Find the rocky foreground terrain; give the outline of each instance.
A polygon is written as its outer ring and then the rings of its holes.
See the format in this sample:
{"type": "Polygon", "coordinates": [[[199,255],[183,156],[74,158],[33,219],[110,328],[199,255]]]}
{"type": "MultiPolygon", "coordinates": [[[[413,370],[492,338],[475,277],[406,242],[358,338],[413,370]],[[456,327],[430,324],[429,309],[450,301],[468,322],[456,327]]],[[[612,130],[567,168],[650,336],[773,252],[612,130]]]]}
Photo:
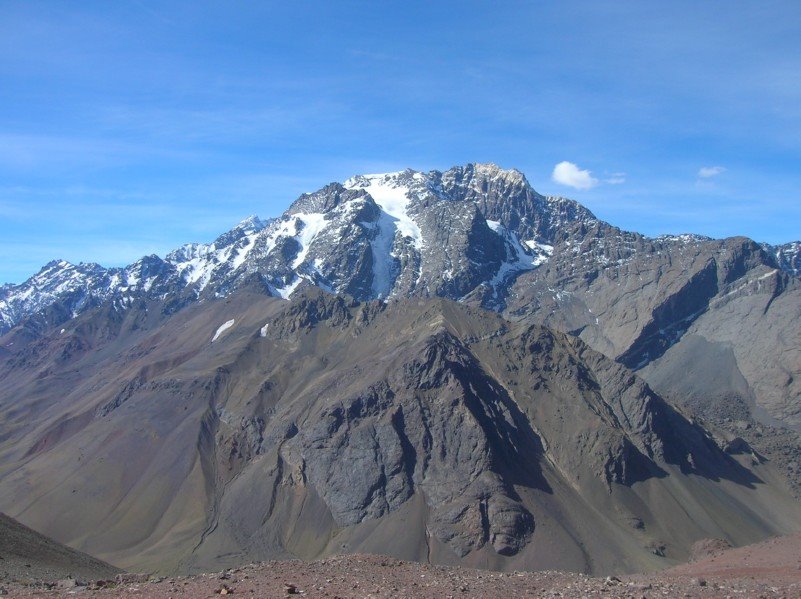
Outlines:
{"type": "Polygon", "coordinates": [[[299,561],[276,561],[251,564],[218,572],[174,577],[122,574],[110,579],[85,580],[68,577],[57,581],[4,582],[2,588],[8,596],[151,597],[155,598],[236,596],[251,597],[379,598],[410,597],[431,599],[485,597],[600,597],[623,598],[680,597],[720,598],[743,597],[801,597],[801,535],[794,535],[732,550],[721,549],[720,542],[698,543],[696,560],[686,565],[650,575],[593,577],[581,574],[553,571],[504,573],[458,567],[434,566],[369,555],[340,556],[308,563],[299,561]]]}

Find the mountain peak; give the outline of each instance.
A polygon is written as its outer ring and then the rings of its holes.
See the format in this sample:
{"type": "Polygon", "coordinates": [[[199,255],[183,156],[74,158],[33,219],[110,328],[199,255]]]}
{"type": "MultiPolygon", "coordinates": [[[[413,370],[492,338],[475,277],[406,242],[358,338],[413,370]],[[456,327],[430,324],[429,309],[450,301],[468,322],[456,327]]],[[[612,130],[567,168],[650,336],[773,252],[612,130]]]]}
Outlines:
{"type": "Polygon", "coordinates": [[[465,165],[452,167],[446,171],[433,170],[426,173],[409,168],[399,171],[356,175],[346,180],[342,185],[347,189],[363,189],[373,186],[377,186],[397,188],[404,187],[408,188],[427,183],[431,191],[435,191],[436,183],[443,179],[474,180],[486,180],[503,182],[509,184],[530,187],[529,183],[522,172],[515,168],[505,169],[492,162],[486,163],[469,163],[465,165]]]}
{"type": "Polygon", "coordinates": [[[62,269],[67,268],[74,266],[73,264],[65,260],[61,259],[55,259],[50,261],[41,268],[40,272],[52,270],[58,268],[62,269]]]}
{"type": "Polygon", "coordinates": [[[473,163],[472,165],[475,172],[487,178],[496,178],[503,179],[511,183],[528,184],[524,174],[517,169],[513,168],[509,169],[505,169],[492,162],[487,163],[473,163]]]}
{"type": "Polygon", "coordinates": [[[249,233],[263,230],[270,222],[263,220],[254,214],[247,217],[238,223],[234,228],[242,230],[249,233]]]}

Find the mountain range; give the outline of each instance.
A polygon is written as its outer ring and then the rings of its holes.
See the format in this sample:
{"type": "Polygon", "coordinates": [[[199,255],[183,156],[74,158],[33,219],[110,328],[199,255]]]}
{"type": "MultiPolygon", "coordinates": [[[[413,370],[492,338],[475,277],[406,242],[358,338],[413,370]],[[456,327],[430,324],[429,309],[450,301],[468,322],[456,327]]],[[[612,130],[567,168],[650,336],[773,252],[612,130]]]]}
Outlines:
{"type": "Polygon", "coordinates": [[[148,256],[123,269],[53,261],[24,283],[0,287],[0,509],[38,530],[119,566],[182,572],[271,557],[312,557],[342,552],[384,552],[408,559],[508,569],[556,567],[595,572],[652,569],[683,559],[698,538],[722,537],[737,545],[801,527],[801,508],[797,503],[801,415],[801,243],[772,246],[741,237],[717,240],[695,235],[647,237],[611,226],[571,199],[540,196],[521,173],[484,163],[439,171],[361,175],[299,197],[279,219],[248,218],[210,244],[187,244],[164,257],[148,256]]]}
{"type": "Polygon", "coordinates": [[[210,244],[188,244],[161,258],[149,255],[122,269],[54,260],[22,284],[0,288],[0,333],[26,320],[30,326],[56,326],[81,313],[108,302],[123,311],[137,300],[162,300],[169,314],[195,301],[224,297],[241,288],[257,288],[270,295],[286,298],[309,285],[359,300],[411,297],[443,297],[501,312],[514,319],[523,317],[578,335],[592,347],[636,370],[661,371],[649,377],[655,385],[666,376],[657,364],[687,362],[698,343],[711,342],[710,351],[734,354],[732,389],[724,389],[747,404],[764,408],[769,416],[793,425],[801,424],[798,369],[801,359],[798,328],[800,241],[774,246],[741,238],[715,240],[695,235],[664,236],[654,239],[612,227],[572,200],[538,195],[519,171],[502,169],[492,164],[472,164],[442,172],[419,173],[414,171],[353,177],[343,184],[334,183],[298,198],[280,218],[266,221],[251,216],[210,244]],[[737,326],[721,326],[722,319],[737,326]]]}

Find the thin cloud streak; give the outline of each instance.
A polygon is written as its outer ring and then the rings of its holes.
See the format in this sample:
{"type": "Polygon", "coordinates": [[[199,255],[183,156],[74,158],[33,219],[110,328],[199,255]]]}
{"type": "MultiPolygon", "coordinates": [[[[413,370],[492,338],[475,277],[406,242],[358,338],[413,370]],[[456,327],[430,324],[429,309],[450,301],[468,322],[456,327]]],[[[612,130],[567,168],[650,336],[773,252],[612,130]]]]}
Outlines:
{"type": "Polygon", "coordinates": [[[713,166],[709,167],[705,166],[700,168],[697,175],[699,178],[706,179],[718,176],[727,170],[725,167],[719,166],[713,166]]]}

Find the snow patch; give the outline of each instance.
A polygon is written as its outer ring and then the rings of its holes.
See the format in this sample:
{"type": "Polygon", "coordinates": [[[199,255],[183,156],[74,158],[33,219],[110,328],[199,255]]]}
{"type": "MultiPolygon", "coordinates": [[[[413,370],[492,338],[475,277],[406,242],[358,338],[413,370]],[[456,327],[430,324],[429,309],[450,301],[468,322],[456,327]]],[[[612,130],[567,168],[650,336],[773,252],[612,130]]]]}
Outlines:
{"type": "Polygon", "coordinates": [[[227,321],[218,328],[215,333],[211,341],[212,343],[216,341],[220,336],[224,332],[230,328],[235,324],[235,318],[227,321]]]}
{"type": "Polygon", "coordinates": [[[520,272],[533,269],[545,262],[550,254],[544,251],[540,255],[528,243],[522,244],[515,233],[509,230],[497,221],[486,220],[488,226],[504,240],[507,259],[503,261],[494,277],[487,282],[493,290],[493,294],[496,300],[499,296],[499,288],[513,275],[520,272]]]}
{"type": "Polygon", "coordinates": [[[168,260],[173,260],[177,270],[188,286],[197,283],[201,289],[205,288],[215,267],[219,264],[221,255],[225,250],[218,250],[214,244],[186,244],[173,256],[168,256],[168,260]]]}
{"type": "Polygon", "coordinates": [[[269,255],[274,249],[279,239],[290,237],[295,239],[301,247],[291,266],[295,270],[305,261],[312,243],[315,239],[329,224],[323,213],[298,213],[290,216],[278,223],[266,239],[264,254],[269,255]]]}
{"type": "Polygon", "coordinates": [[[253,248],[259,233],[252,233],[245,237],[246,242],[244,247],[238,250],[237,253],[231,263],[231,269],[235,270],[241,266],[244,263],[247,256],[253,248]]]}
{"type": "Polygon", "coordinates": [[[292,294],[297,288],[299,286],[303,279],[295,274],[293,281],[289,284],[283,287],[279,288],[275,288],[275,293],[284,299],[289,299],[292,294]]]}
{"type": "Polygon", "coordinates": [[[656,240],[664,242],[673,242],[687,244],[712,240],[712,238],[696,234],[680,234],[676,235],[661,235],[656,238],[656,240]]]}
{"type": "Polygon", "coordinates": [[[379,207],[394,220],[394,227],[402,236],[411,238],[416,249],[422,249],[423,239],[420,228],[407,212],[409,201],[409,188],[397,182],[397,178],[402,173],[389,173],[366,175],[352,178],[346,181],[344,187],[351,189],[363,189],[367,191],[379,207]]]}
{"type": "Polygon", "coordinates": [[[284,237],[294,237],[296,233],[297,219],[293,217],[290,217],[285,220],[279,221],[274,230],[271,231],[265,242],[265,255],[269,255],[273,250],[279,238],[284,237]]]}
{"type": "Polygon", "coordinates": [[[307,214],[296,214],[295,217],[303,225],[300,232],[294,237],[302,247],[292,264],[293,269],[298,268],[305,260],[311,244],[320,232],[324,230],[327,225],[324,213],[311,213],[307,214]]]}
{"type": "Polygon", "coordinates": [[[264,338],[267,334],[267,330],[269,326],[269,323],[265,323],[260,329],[260,337],[264,338]]]}
{"type": "Polygon", "coordinates": [[[535,240],[527,240],[523,242],[529,249],[536,251],[539,250],[543,253],[550,257],[553,253],[553,246],[551,245],[539,243],[535,240]]]}
{"type": "Polygon", "coordinates": [[[392,277],[393,263],[392,249],[395,236],[395,222],[393,218],[383,211],[375,224],[378,230],[376,237],[371,242],[371,248],[373,256],[373,273],[372,290],[374,297],[385,298],[389,296],[393,281],[392,277]]]}
{"type": "MultiPolygon", "coordinates": [[[[358,176],[347,180],[343,186],[350,189],[365,189],[381,209],[381,214],[375,223],[370,224],[377,232],[371,243],[373,258],[373,279],[371,289],[374,296],[386,299],[391,293],[394,279],[397,257],[393,251],[396,234],[411,240],[414,248],[419,251],[423,249],[424,241],[420,227],[408,213],[408,207],[410,200],[410,188],[399,182],[399,176],[403,173],[389,173],[358,176]]],[[[418,173],[412,176],[416,180],[423,180],[423,176],[418,173]]]]}

